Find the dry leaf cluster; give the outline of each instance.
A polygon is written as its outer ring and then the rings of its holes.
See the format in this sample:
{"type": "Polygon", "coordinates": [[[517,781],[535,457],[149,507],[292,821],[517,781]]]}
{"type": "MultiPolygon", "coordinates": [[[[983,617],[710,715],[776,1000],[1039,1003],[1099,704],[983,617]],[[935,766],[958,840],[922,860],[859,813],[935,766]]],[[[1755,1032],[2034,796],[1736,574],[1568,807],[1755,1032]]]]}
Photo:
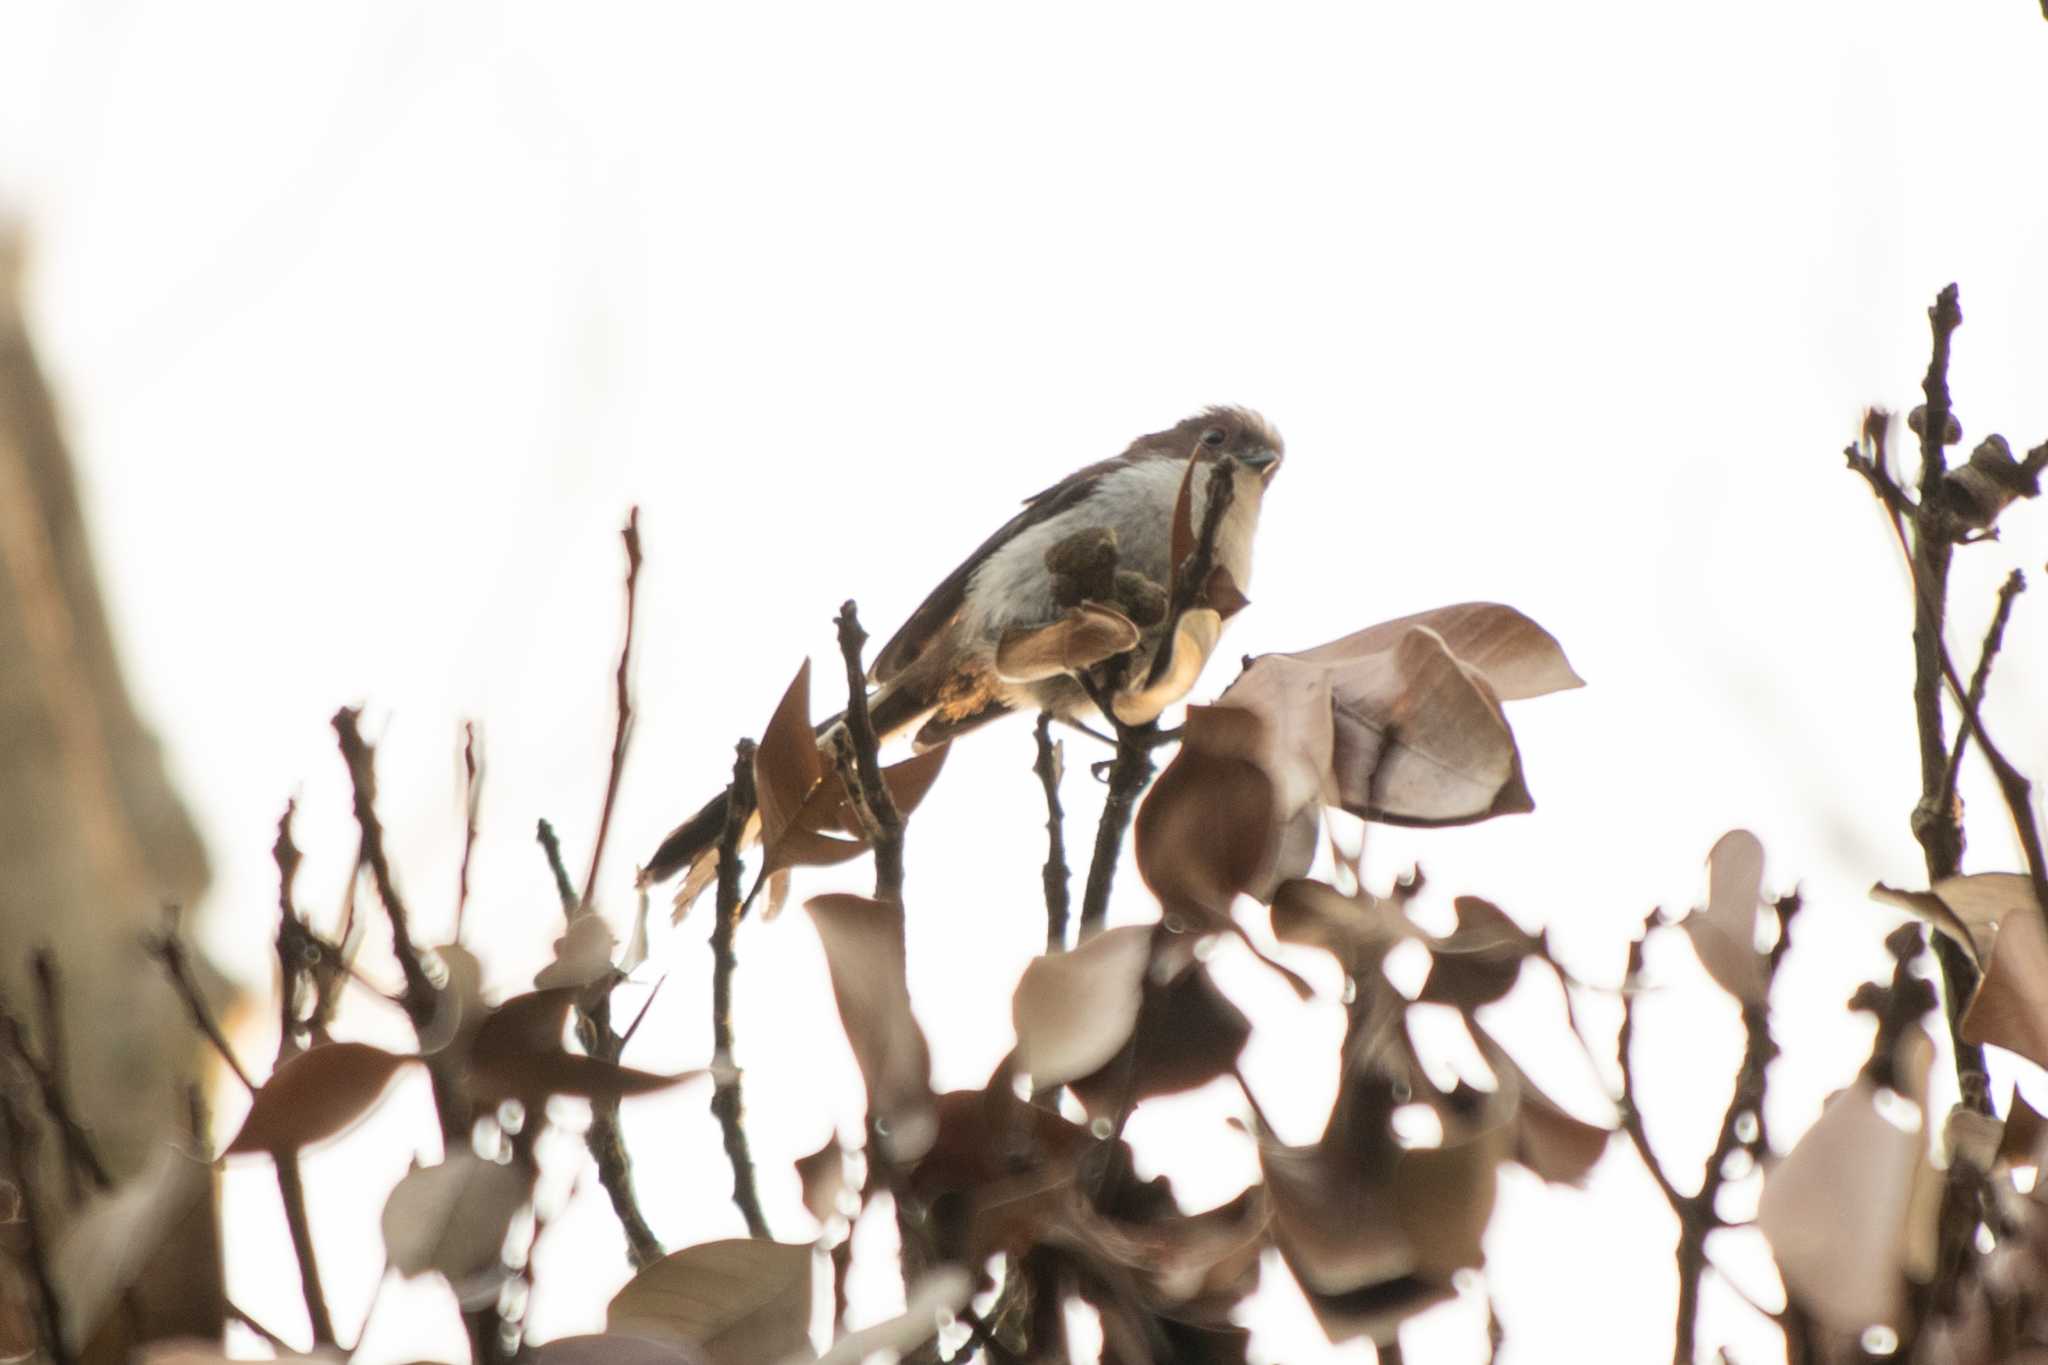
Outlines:
{"type": "Polygon", "coordinates": [[[278,829],[281,1046],[265,1080],[246,1071],[191,986],[174,923],[151,947],[252,1096],[246,1120],[216,1153],[199,1136],[126,1182],[107,1174],[63,1104],[61,1048],[7,1008],[0,1210],[0,1356],[200,1362],[223,1359],[217,1329],[231,1316],[270,1336],[280,1359],[344,1359],[307,1230],[300,1153],[351,1131],[408,1069],[427,1076],[445,1157],[409,1170],[385,1196],[381,1228],[392,1274],[443,1281],[477,1359],[689,1365],[1069,1359],[1069,1307],[1092,1310],[1108,1361],[1234,1365],[1254,1358],[1246,1298],[1281,1266],[1333,1343],[1364,1339],[1398,1360],[1403,1322],[1451,1298],[1487,1299],[1485,1243],[1505,1164],[1574,1187],[1617,1145],[1641,1159],[1677,1220],[1675,1362],[1707,1349],[1698,1296],[1728,1233],[1751,1229],[1773,1253],[1783,1302],[1755,1301],[1783,1332],[1787,1362],[1904,1358],[1927,1365],[1993,1365],[2048,1356],[2048,1124],[2020,1099],[2000,1118],[1984,1081],[1983,1046],[2048,1067],[2048,892],[2024,780],[1995,746],[1979,711],[2017,579],[1966,683],[1939,633],[1947,554],[1988,537],[2048,460],[1990,439],[1953,471],[1941,453],[1960,436],[1944,387],[1954,300],[1938,305],[1917,499],[1886,469],[1882,418],[1849,457],[1893,520],[1933,625],[1916,692],[1927,770],[1913,826],[1929,859],[1928,890],[1877,887],[1877,900],[1912,917],[1886,939],[1895,970],[1843,1003],[1875,1021],[1870,1054],[1794,1141],[1777,1141],[1765,1122],[1774,1004],[1801,903],[1769,893],[1763,843],[1735,829],[1708,852],[1705,903],[1684,916],[1651,912],[1621,974],[1618,1086],[1608,1113],[1578,1114],[1541,1089],[1507,1046],[1603,1050],[1577,1016],[1557,1039],[1498,1038],[1492,1009],[1529,980],[1572,1005],[1586,988],[1508,908],[1366,866],[1359,822],[1434,828],[1533,809],[1507,705],[1581,685],[1556,641],[1520,611],[1492,602],[1442,607],[1257,660],[1171,732],[1158,719],[1189,694],[1244,593],[1212,561],[1214,527],[1190,522],[1191,458],[1174,529],[1174,581],[1157,585],[1118,570],[1113,542],[1058,545],[1061,618],[1003,641],[997,665],[1013,679],[1072,674],[1115,733],[1077,940],[1070,942],[1060,785],[1064,754],[1041,725],[1038,775],[1048,800],[1047,951],[1007,981],[1016,1045],[981,1087],[938,1094],[907,980],[902,866],[907,823],[938,791],[945,745],[883,767],[866,717],[860,628],[849,603],[839,622],[849,688],[845,722],[814,727],[808,662],[737,757],[720,844],[685,879],[674,919],[711,893],[712,980],[670,984],[711,1012],[714,1050],[698,1071],[658,1075],[622,1060],[640,1024],[614,1018],[614,989],[648,964],[645,899],[628,936],[592,902],[632,715],[627,680],[640,541],[628,522],[627,626],[606,805],[580,893],[545,822],[539,832],[563,907],[562,932],[532,990],[491,1001],[473,942],[419,943],[377,818],[374,753],[347,710],[334,721],[356,796],[362,875],[382,916],[413,1044],[396,1051],[333,1035],[338,996],[372,986],[367,916],[322,933],[296,904],[290,810],[278,829]],[[814,1236],[772,1236],[760,1206],[733,1036],[734,926],[757,905],[770,917],[804,878],[874,854],[875,887],[822,886],[802,901],[866,1095],[866,1132],[796,1163],[814,1236]],[[1697,1181],[1666,1166],[1638,1107],[1636,1009],[1653,936],[1683,940],[1741,1022],[1745,1045],[1712,1152],[1697,1181]],[[553,1210],[536,1206],[542,1132],[563,1115],[562,1096],[587,1104],[590,1161],[623,1227],[635,1272],[607,1305],[604,1332],[536,1344],[520,1321],[531,1251],[553,1210]],[[701,1182],[731,1191],[752,1235],[664,1247],[638,1202],[632,1169],[616,1116],[633,1097],[699,1079],[727,1158],[701,1182]],[[1337,1097],[1313,1142],[1284,1141],[1259,1104],[1287,1079],[1246,1073],[1258,1019],[1211,970],[1223,950],[1302,997],[1342,982],[1337,1097]],[[208,1157],[273,1166],[290,1223],[313,1340],[280,1340],[221,1290],[208,1157]],[[1217,1207],[1190,1208],[1125,1140],[1132,1113],[1156,1098],[1205,1089],[1257,1154],[1259,1178],[1217,1207]],[[2025,873],[1965,873],[1953,781],[1967,740],[1996,771],[2030,863],[2025,873]],[[893,1235],[907,1308],[856,1331],[846,1321],[855,1223],[893,1235]],[[76,1193],[36,1187],[34,1144],[52,1137],[76,1193]],[[1128,832],[1139,877],[1114,928],[1104,913],[1128,832]],[[1954,1060],[1963,1100],[1935,1122],[1936,1068],[1954,1060]],[[1141,677],[1129,664],[1140,626],[1169,640],[1141,677]],[[1151,754],[1177,745],[1155,782],[1151,754]]]}

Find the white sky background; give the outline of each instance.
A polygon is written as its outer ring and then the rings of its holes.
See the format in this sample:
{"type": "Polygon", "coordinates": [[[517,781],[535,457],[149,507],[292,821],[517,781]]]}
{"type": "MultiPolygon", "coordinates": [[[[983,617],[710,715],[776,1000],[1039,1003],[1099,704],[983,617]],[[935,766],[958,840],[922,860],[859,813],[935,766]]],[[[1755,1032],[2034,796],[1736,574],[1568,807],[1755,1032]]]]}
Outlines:
{"type": "MultiPolygon", "coordinates": [[[[1780,991],[1775,1131],[1789,1141],[1860,1060],[1866,1031],[1839,1007],[1892,921],[1863,897],[1871,880],[1916,881],[1908,607],[1890,534],[1840,456],[1864,404],[1914,402],[1934,290],[1963,285],[1953,388],[1968,437],[2048,438],[2048,197],[2039,93],[2048,29],[2031,0],[1801,4],[1033,9],[1029,20],[970,7],[19,4],[0,14],[0,189],[33,234],[32,305],[68,415],[130,677],[205,828],[217,867],[204,941],[255,986],[269,981],[275,815],[297,793],[308,905],[331,916],[354,844],[330,714],[366,703],[401,877],[430,940],[447,932],[460,840],[458,726],[479,721],[489,764],[470,929],[506,992],[546,960],[559,913],[530,831],[551,817],[581,869],[601,796],[619,622],[617,526],[637,500],[646,544],[636,732],[600,902],[623,923],[633,862],[717,785],[806,652],[834,677],[830,615],[851,595],[878,639],[1024,495],[1211,401],[1259,406],[1288,436],[1245,612],[1222,654],[1305,647],[1402,612],[1476,597],[1511,601],[1557,633],[1590,687],[1514,710],[1538,813],[1454,834],[1371,836],[1375,882],[1422,858],[1438,893],[1480,892],[1540,925],[1585,977],[1611,982],[1646,909],[1691,904],[1713,839],[1746,823],[1814,907],[1780,991]]],[[[1029,729],[1014,722],[964,744],[910,836],[911,976],[943,1087],[978,1084],[1008,1045],[1008,987],[1043,935],[1029,729]]],[[[1585,1195],[1512,1179],[1489,1247],[1511,1360],[1656,1358],[1669,1349],[1671,1221],[1631,1156],[1618,1149],[1585,1195]]],[[[809,1231],[781,1161],[856,1123],[858,1094],[806,918],[795,913],[743,933],[739,1029],[772,1223],[789,1239],[809,1231]]],[[[1736,1053],[1732,1018],[1677,951],[1642,1041],[1651,1120],[1681,1170],[1706,1153],[1736,1053]]],[[[738,1231],[701,1092],[629,1108],[647,1207],[671,1246],[738,1231]]],[[[410,1092],[312,1180],[339,1324],[359,1322],[376,1266],[352,1255],[428,1118],[410,1092]]],[[[535,1335],[592,1329],[625,1261],[594,1181],[542,1247],[535,1335]]],[[[636,1062],[697,1066],[708,1051],[702,918],[660,941],[654,970],[673,971],[636,1062]]],[[[277,1247],[235,1267],[237,1296],[286,1329],[302,1324],[267,1167],[231,1170],[228,1214],[277,1247]]],[[[2019,679],[2042,676],[2048,625],[2025,597],[1989,711],[2005,746],[2039,773],[2048,754],[2019,679]]],[[[1953,639],[1968,658],[2004,570],[2043,562],[2042,513],[2019,508],[2002,544],[1962,555],[1953,639]]],[[[460,1351],[441,1297],[388,1288],[364,1358],[460,1351]]],[[[1227,1197],[1250,1169],[1246,1149],[1195,1156],[1133,1125],[1193,1204],[1227,1197]]],[[[1334,1071],[1280,1022],[1251,1068],[1326,1101],[1334,1071]]],[[[1411,1359],[1474,1359],[1482,1320],[1474,1299],[1413,1324],[1411,1359]]],[[[1972,774],[1973,868],[2011,865],[1995,793],[1972,774]]],[[[1776,1336],[1710,1288],[1709,1323],[1749,1358],[1769,1358],[1776,1336]]],[[[1274,1293],[1261,1340],[1301,1361],[1299,1306],[1274,1293]]],[[[1070,739],[1070,840],[1085,849],[1096,801],[1070,739]]],[[[1586,1113],[1598,1102],[1568,1055],[1528,1058],[1586,1113]]],[[[1536,1040],[1554,1025],[1540,998],[1504,1027],[1536,1040]]],[[[863,887],[865,866],[800,882],[799,893],[863,887]]],[[[1131,876],[1118,916],[1154,913],[1131,876]]],[[[362,1029],[397,1042],[389,1016],[362,1009],[362,1029]]]]}

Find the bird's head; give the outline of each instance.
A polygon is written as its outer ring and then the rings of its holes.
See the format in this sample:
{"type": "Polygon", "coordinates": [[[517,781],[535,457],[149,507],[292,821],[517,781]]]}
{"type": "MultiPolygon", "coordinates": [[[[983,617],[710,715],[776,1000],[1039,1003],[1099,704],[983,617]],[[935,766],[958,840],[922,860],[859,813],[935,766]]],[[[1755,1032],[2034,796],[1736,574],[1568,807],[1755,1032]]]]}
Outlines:
{"type": "Polygon", "coordinates": [[[1171,429],[1146,436],[1134,443],[1133,450],[1155,450],[1181,459],[1198,449],[1208,458],[1229,457],[1268,482],[1283,461],[1284,443],[1278,432],[1258,413],[1242,407],[1216,405],[1184,420],[1171,429]]]}

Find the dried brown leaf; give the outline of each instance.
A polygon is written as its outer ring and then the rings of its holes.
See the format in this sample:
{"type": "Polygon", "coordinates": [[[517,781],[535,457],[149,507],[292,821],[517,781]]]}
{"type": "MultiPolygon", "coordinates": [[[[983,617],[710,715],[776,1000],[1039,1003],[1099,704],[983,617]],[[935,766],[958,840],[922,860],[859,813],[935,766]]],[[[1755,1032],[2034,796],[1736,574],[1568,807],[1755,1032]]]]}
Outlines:
{"type": "Polygon", "coordinates": [[[1737,829],[1725,834],[1709,853],[1709,892],[1706,910],[1689,915],[1682,922],[1702,965],[1720,987],[1748,1007],[1761,1008],[1767,1004],[1768,977],[1763,956],[1755,946],[1756,917],[1761,904],[1764,851],[1759,839],[1747,830],[1737,829]]]}
{"type": "Polygon", "coordinates": [[[1980,970],[1989,952],[1993,926],[1987,924],[1979,931],[1966,924],[1936,893],[1899,889],[1880,882],[1872,886],[1870,893],[1872,899],[1918,917],[1959,945],[1969,954],[1972,964],[1980,970]]]}
{"type": "Polygon", "coordinates": [[[1517,611],[1477,602],[1394,620],[1302,653],[1265,656],[1253,662],[1221,700],[1260,713],[1272,728],[1273,740],[1265,764],[1280,791],[1282,810],[1291,813],[1314,795],[1365,817],[1418,826],[1464,823],[1531,808],[1513,739],[1500,703],[1582,685],[1552,638],[1517,611]]]}
{"type": "Polygon", "coordinates": [[[643,1269],[610,1301],[606,1331],[695,1345],[713,1365],[762,1365],[792,1356],[813,1360],[809,1337],[811,1308],[812,1248],[751,1238],[715,1241],[679,1250],[643,1269]]]}
{"type": "Polygon", "coordinates": [[[1861,1077],[1829,1102],[1821,1116],[1780,1163],[1767,1172],[1756,1221],[1771,1247],[1789,1293],[1829,1328],[1854,1335],[1873,1325],[1898,1326],[1903,1317],[1908,1245],[1916,1238],[1909,1221],[1918,1170],[1925,1162],[1923,1134],[1903,1131],[1880,1112],[1870,1080],[1861,1077]]]}
{"type": "Polygon", "coordinates": [[[866,1085],[870,1117],[892,1161],[909,1162],[924,1154],[936,1135],[936,1120],[929,1083],[930,1061],[925,1037],[911,1009],[906,976],[903,908],[899,903],[841,894],[816,897],[805,903],[822,943],[841,1020],[866,1085]]]}
{"type": "Polygon", "coordinates": [[[342,1133],[363,1117],[378,1101],[402,1065],[419,1059],[352,1042],[336,1042],[312,1048],[283,1063],[257,1091],[242,1127],[225,1151],[229,1153],[293,1151],[342,1133]]]}
{"type": "Polygon", "coordinates": [[[2048,934],[2038,913],[2009,914],[1998,927],[1984,974],[1964,1015],[1960,1030],[1967,1041],[2004,1047],[2039,1065],[2048,1065],[2048,934]]]}
{"type": "Polygon", "coordinates": [[[494,1302],[508,1271],[501,1252],[511,1223],[532,1195],[533,1173],[524,1166],[487,1161],[469,1150],[457,1149],[441,1164],[414,1168],[393,1187],[383,1207],[381,1229],[391,1266],[407,1278],[434,1271],[445,1277],[466,1309],[494,1302]]]}
{"type": "Polygon", "coordinates": [[[1108,929],[1067,952],[1041,955],[1028,964],[1013,995],[1013,1024],[1016,1035],[1016,1067],[1036,1087],[1057,1086],[1091,1074],[1120,1053],[1137,1021],[1145,976],[1152,959],[1153,926],[1135,925],[1108,929]]]}
{"type": "Polygon", "coordinates": [[[1142,878],[1167,909],[1211,921],[1227,921],[1235,895],[1272,884],[1280,833],[1272,781],[1258,764],[1240,756],[1244,728],[1259,725],[1257,718],[1231,708],[1192,707],[1181,748],[1139,807],[1135,823],[1136,858],[1142,878]]]}
{"type": "Polygon", "coordinates": [[[1098,1144],[1088,1131],[1050,1110],[1025,1103],[1011,1090],[1008,1074],[1002,1072],[983,1090],[951,1091],[935,1098],[936,1141],[911,1171],[911,1189],[925,1203],[946,1194],[983,1189],[1023,1170],[1052,1170],[1060,1179],[1070,1176],[1076,1162],[1098,1144]]]}
{"type": "Polygon", "coordinates": [[[1135,647],[1141,637],[1137,626],[1123,613],[1097,602],[1083,602],[1070,609],[1059,619],[1042,627],[1014,630],[1004,635],[996,648],[995,663],[998,676],[1008,683],[1028,683],[1063,674],[1078,673],[1135,647]]]}
{"type": "Polygon", "coordinates": [[[810,716],[810,660],[806,659],[786,690],[763,733],[755,753],[754,768],[757,802],[764,845],[776,844],[825,774],[810,716]]]}
{"type": "Polygon", "coordinates": [[[472,1044],[465,1078],[472,1098],[486,1105],[516,1099],[532,1113],[552,1094],[611,1101],[663,1088],[706,1074],[700,1070],[665,1076],[566,1051],[563,1030],[582,988],[562,987],[516,996],[504,1002],[483,1021],[472,1044]]]}
{"type": "Polygon", "coordinates": [[[1524,700],[1585,685],[1572,669],[1557,641],[1527,616],[1503,604],[1475,602],[1434,609],[1379,624],[1330,643],[1291,656],[1307,662],[1332,663],[1358,659],[1387,650],[1414,628],[1425,628],[1440,638],[1448,651],[1484,677],[1495,695],[1502,701],[1524,700]]]}

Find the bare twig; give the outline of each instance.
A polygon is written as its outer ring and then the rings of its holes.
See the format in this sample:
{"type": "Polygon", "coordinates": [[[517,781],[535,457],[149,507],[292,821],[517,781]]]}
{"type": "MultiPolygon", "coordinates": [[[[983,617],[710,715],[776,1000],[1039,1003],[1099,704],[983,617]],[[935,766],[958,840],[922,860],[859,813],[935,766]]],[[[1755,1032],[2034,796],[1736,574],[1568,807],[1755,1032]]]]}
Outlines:
{"type": "Polygon", "coordinates": [[[567,872],[562,851],[557,833],[546,818],[539,818],[536,825],[536,838],[546,858],[565,917],[574,918],[580,904],[576,890],[567,872]]]}
{"type": "MultiPolygon", "coordinates": [[[[1738,1151],[1755,1158],[1768,1153],[1763,1122],[1768,1066],[1778,1051],[1769,1029],[1768,1007],[1741,1003],[1744,1043],[1743,1057],[1697,1192],[1688,1196],[1678,1189],[1650,1144],[1638,1104],[1633,1050],[1634,998],[1623,995],[1623,1017],[1617,1043],[1623,1090],[1620,1107],[1623,1127],[1680,1224],[1675,1256],[1678,1278],[1673,1355],[1674,1365],[1687,1365],[1694,1357],[1701,1280],[1710,1265],[1705,1246],[1712,1231],[1729,1225],[1717,1211],[1718,1198],[1738,1151]]],[[[1782,957],[1798,902],[1789,896],[1775,907],[1780,926],[1780,943],[1766,962],[1766,990],[1782,957]]],[[[1640,979],[1648,935],[1660,926],[1661,915],[1654,910],[1645,922],[1643,934],[1630,945],[1626,981],[1640,979]]]]}
{"type": "Polygon", "coordinates": [[[1138,801],[1149,785],[1156,770],[1150,755],[1158,740],[1157,724],[1129,725],[1115,719],[1108,707],[1108,690],[1095,688],[1093,680],[1085,679],[1092,693],[1102,691],[1097,703],[1112,720],[1117,734],[1116,752],[1108,767],[1106,796],[1095,839],[1079,920],[1079,940],[1086,941],[1105,926],[1109,899],[1124,840],[1138,801]]]}
{"type": "MultiPolygon", "coordinates": [[[[595,1161],[598,1176],[624,1232],[631,1261],[637,1270],[660,1260],[666,1252],[639,1207],[634,1187],[631,1160],[624,1144],[617,1099],[593,1099],[590,1125],[586,1132],[586,1144],[595,1161]]],[[[586,1015],[594,1056],[615,1063],[625,1041],[611,1029],[609,992],[586,1015]]]]}
{"type": "Polygon", "coordinates": [[[1064,837],[1064,813],[1059,796],[1059,787],[1063,772],[1063,747],[1050,737],[1050,713],[1040,713],[1036,728],[1036,757],[1033,769],[1043,788],[1047,809],[1048,856],[1041,872],[1047,912],[1047,952],[1059,952],[1065,950],[1070,916],[1069,870],[1065,860],[1064,837]]]}
{"type": "Polygon", "coordinates": [[[374,748],[360,735],[360,709],[343,706],[331,720],[351,779],[354,813],[360,832],[360,860],[368,866],[391,928],[394,953],[405,981],[404,1004],[416,1027],[424,1025],[435,1013],[436,993],[411,935],[408,911],[398,890],[384,845],[383,830],[375,808],[374,748]]]}
{"type": "MultiPolygon", "coordinates": [[[[1940,660],[1945,678],[1963,711],[1962,727],[1974,733],[1978,746],[1993,770],[2028,867],[2037,904],[2048,910],[2048,853],[2044,853],[2042,836],[2031,806],[2031,783],[2005,755],[1985,728],[1978,702],[1964,687],[1944,647],[1940,660]]],[[[2023,575],[2015,569],[2001,590],[2001,606],[2025,587],[2023,575]]],[[[1937,947],[1948,942],[1945,936],[1937,936],[1937,947]]],[[[1986,648],[1996,648],[1992,639],[1987,635],[1986,648]]]]}
{"type": "Polygon", "coordinates": [[[4,1138],[6,1166],[13,1171],[20,1230],[19,1255],[26,1265],[36,1293],[37,1333],[53,1365],[72,1365],[76,1357],[63,1337],[63,1311],[49,1263],[50,1244],[35,1191],[35,1130],[27,1116],[21,1112],[10,1089],[0,1083],[0,1138],[4,1138]]]}
{"type": "Polygon", "coordinates": [[[580,900],[582,907],[590,907],[604,852],[630,735],[633,713],[630,699],[629,676],[637,602],[637,580],[642,561],[638,525],[638,506],[633,506],[621,534],[627,557],[625,588],[626,614],[624,636],[615,677],[616,727],[611,752],[606,789],[589,865],[580,900]]]}
{"type": "Polygon", "coordinates": [[[71,1201],[75,1202],[84,1194],[82,1179],[101,1191],[112,1187],[112,1179],[70,1104],[66,1076],[66,1055],[62,1034],[61,985],[52,951],[41,947],[31,955],[31,970],[36,983],[42,1037],[40,1058],[31,1050],[22,1023],[0,1002],[0,1028],[6,1031],[11,1049],[34,1082],[62,1145],[71,1201]]]}
{"type": "MultiPolygon", "coordinates": [[[[1981,646],[1978,660],[1962,704],[1966,718],[1973,718],[1981,707],[1993,663],[2002,645],[2003,637],[2016,597],[2025,587],[2024,575],[2016,568],[2000,588],[1994,615],[1981,646]]],[[[1960,727],[1949,757],[1941,793],[1941,806],[1948,807],[1953,803],[1961,763],[1975,725],[1973,721],[1960,727]]]]}
{"type": "Polygon", "coordinates": [[[734,1178],[733,1198],[752,1236],[766,1239],[770,1234],[759,1200],[753,1163],[742,1123],[743,1106],[739,1071],[734,1063],[734,1037],[732,1023],[732,985],[736,964],[734,940],[742,904],[739,842],[755,803],[753,780],[754,742],[744,739],[738,743],[723,835],[720,840],[715,912],[711,943],[714,962],[712,1004],[715,1077],[711,1108],[719,1123],[734,1178]]]}
{"type": "Polygon", "coordinates": [[[294,1149],[280,1149],[273,1154],[289,1232],[300,1271],[303,1292],[316,1347],[337,1343],[332,1321],[325,1299],[311,1237],[298,1154],[294,1149]]]}
{"type": "Polygon", "coordinates": [[[868,704],[862,649],[868,637],[859,622],[855,602],[845,601],[837,618],[838,639],[846,671],[849,698],[844,727],[852,747],[857,787],[849,783],[848,796],[855,810],[865,812],[874,853],[876,869],[876,898],[901,902],[904,876],[903,853],[904,819],[880,774],[879,746],[868,704]]]}
{"type": "Polygon", "coordinates": [[[194,1022],[246,1089],[253,1094],[258,1087],[240,1062],[222,1031],[214,1020],[192,973],[186,951],[178,935],[179,910],[175,905],[166,905],[165,910],[166,925],[163,933],[146,939],[146,948],[165,968],[173,988],[186,1006],[194,1022]]]}
{"type": "Polygon", "coordinates": [[[464,841],[458,873],[458,889],[453,937],[457,942],[461,939],[469,894],[471,863],[478,832],[483,767],[478,752],[475,722],[464,722],[463,760],[465,777],[465,826],[464,841]]]}

